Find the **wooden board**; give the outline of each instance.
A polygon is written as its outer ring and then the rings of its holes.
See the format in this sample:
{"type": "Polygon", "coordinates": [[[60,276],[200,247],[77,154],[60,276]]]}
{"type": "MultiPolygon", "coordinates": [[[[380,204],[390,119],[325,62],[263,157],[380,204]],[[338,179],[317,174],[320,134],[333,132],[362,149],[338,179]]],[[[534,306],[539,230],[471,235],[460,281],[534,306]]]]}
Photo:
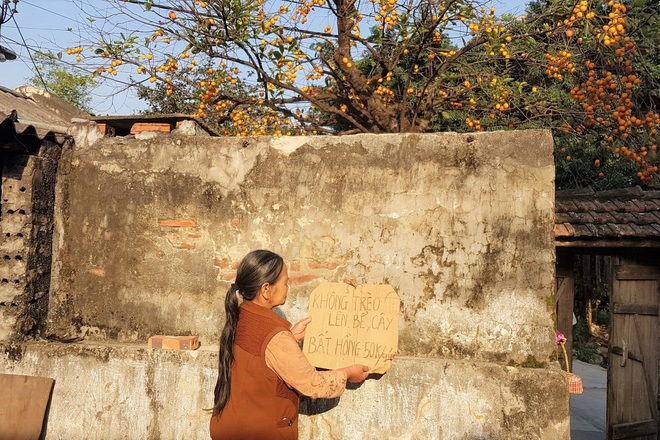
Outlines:
{"type": "Polygon", "coordinates": [[[607,431],[609,440],[633,438],[639,440],[657,440],[658,412],[658,320],[657,311],[660,304],[660,268],[652,266],[643,266],[622,260],[620,265],[615,266],[611,298],[612,309],[610,336],[610,355],[608,373],[608,382],[607,431]]]}
{"type": "Polygon", "coordinates": [[[51,378],[5,374],[0,374],[0,439],[7,440],[37,440],[45,438],[45,430],[52,392],[55,380],[51,378]]]}

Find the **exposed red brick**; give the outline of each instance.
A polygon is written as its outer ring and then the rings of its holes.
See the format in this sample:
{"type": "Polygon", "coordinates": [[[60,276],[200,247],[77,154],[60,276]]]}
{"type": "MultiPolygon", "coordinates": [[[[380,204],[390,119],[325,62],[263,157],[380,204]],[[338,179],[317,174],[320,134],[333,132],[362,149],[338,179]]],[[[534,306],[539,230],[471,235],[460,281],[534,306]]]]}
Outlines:
{"type": "Polygon", "coordinates": [[[96,267],[88,269],[88,272],[96,276],[100,277],[104,277],[106,276],[106,272],[104,268],[96,267]]]}
{"type": "Polygon", "coordinates": [[[103,123],[97,123],[97,126],[101,134],[105,135],[107,132],[107,124],[103,123]]]}
{"type": "Polygon", "coordinates": [[[231,266],[231,269],[236,270],[238,269],[240,262],[236,261],[238,262],[234,262],[231,266]]]}
{"type": "Polygon", "coordinates": [[[339,264],[328,262],[311,261],[307,263],[310,269],[326,269],[333,270],[337,268],[339,264]]]}
{"type": "Polygon", "coordinates": [[[236,273],[234,272],[230,272],[232,273],[226,273],[221,275],[221,279],[225,281],[234,281],[236,277],[236,273]]]}
{"type": "Polygon", "coordinates": [[[193,238],[193,239],[202,237],[200,233],[194,233],[192,234],[188,234],[187,238],[193,238]]]}
{"type": "Polygon", "coordinates": [[[214,266],[222,269],[226,269],[228,267],[228,263],[226,259],[215,259],[213,263],[214,266]]]}
{"type": "Polygon", "coordinates": [[[158,349],[183,350],[196,350],[199,346],[199,336],[178,336],[156,335],[149,338],[148,343],[149,348],[158,349]]]}
{"type": "Polygon", "coordinates": [[[194,227],[196,226],[196,222],[194,220],[190,219],[170,219],[168,220],[159,220],[159,226],[172,227],[194,227]]]}
{"type": "Polygon", "coordinates": [[[300,271],[301,267],[300,262],[299,260],[294,260],[289,263],[288,268],[291,271],[300,271]]]}
{"type": "Polygon", "coordinates": [[[131,134],[135,134],[146,131],[156,131],[166,133],[170,133],[171,129],[170,124],[162,123],[134,123],[130,131],[131,134]]]}
{"type": "Polygon", "coordinates": [[[295,277],[289,278],[289,284],[292,285],[299,285],[307,283],[320,278],[320,277],[312,275],[302,275],[295,277]]]}
{"type": "Polygon", "coordinates": [[[233,218],[232,220],[231,218],[230,224],[231,226],[236,227],[240,225],[240,220],[237,218],[233,218]]]}
{"type": "Polygon", "coordinates": [[[175,246],[182,249],[186,249],[191,250],[196,248],[197,247],[193,244],[191,244],[184,242],[177,246],[175,246]]]}

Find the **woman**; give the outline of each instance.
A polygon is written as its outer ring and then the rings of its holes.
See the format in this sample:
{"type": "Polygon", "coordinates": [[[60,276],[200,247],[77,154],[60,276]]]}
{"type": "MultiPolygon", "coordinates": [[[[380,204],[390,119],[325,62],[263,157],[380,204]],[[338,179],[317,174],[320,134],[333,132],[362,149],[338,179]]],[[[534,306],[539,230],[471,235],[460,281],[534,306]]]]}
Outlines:
{"type": "Polygon", "coordinates": [[[307,318],[291,328],[291,324],[271,310],[275,307],[285,303],[288,290],[288,272],[283,260],[278,254],[265,250],[255,250],[244,257],[239,266],[235,283],[230,286],[225,302],[226,320],[220,340],[219,371],[210,426],[211,439],[216,440],[262,440],[279,439],[296,440],[298,436],[298,415],[299,393],[314,398],[335,398],[343,393],[347,381],[358,382],[365,380],[368,374],[368,366],[354,365],[336,370],[318,371],[307,361],[297,343],[304,337],[305,329],[311,319],[307,318]],[[237,294],[244,298],[239,307],[237,294]]]}

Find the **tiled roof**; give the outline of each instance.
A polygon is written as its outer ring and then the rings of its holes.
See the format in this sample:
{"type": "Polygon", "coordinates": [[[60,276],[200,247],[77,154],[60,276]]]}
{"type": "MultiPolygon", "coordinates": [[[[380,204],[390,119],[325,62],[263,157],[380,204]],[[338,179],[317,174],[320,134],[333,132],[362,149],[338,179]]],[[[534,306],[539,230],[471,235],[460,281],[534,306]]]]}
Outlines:
{"type": "Polygon", "coordinates": [[[660,191],[644,191],[639,187],[596,192],[590,189],[557,191],[555,202],[555,237],[557,241],[568,241],[578,239],[596,240],[601,239],[640,239],[660,241],[660,191]]]}

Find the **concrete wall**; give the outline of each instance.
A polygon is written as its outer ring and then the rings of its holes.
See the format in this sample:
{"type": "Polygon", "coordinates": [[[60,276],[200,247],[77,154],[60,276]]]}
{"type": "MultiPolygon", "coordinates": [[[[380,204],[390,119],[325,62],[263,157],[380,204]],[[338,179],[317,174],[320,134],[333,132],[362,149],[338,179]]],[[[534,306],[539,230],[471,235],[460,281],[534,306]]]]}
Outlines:
{"type": "MultiPolygon", "coordinates": [[[[395,359],[391,368],[383,377],[369,379],[356,389],[349,389],[338,399],[313,401],[305,399],[301,405],[300,439],[331,440],[395,439],[423,440],[442,439],[489,440],[570,439],[568,399],[565,374],[558,370],[509,367],[493,364],[401,356],[395,359]]],[[[75,344],[43,343],[12,344],[0,343],[0,348],[6,353],[4,373],[43,375],[56,378],[48,425],[48,439],[75,439],[98,440],[127,439],[207,439],[209,415],[203,409],[212,406],[212,393],[217,373],[217,347],[204,347],[192,352],[156,351],[130,344],[88,343],[75,344]]]]}
{"type": "MultiPolygon", "coordinates": [[[[546,131],[471,134],[396,135],[300,138],[193,138],[171,135],[93,139],[93,132],[79,132],[75,149],[61,159],[57,193],[54,259],[47,332],[63,339],[76,336],[86,339],[85,347],[39,344],[11,349],[30,354],[5,357],[5,368],[23,374],[60,375],[52,405],[82,396],[89,406],[102,393],[101,382],[90,377],[99,369],[115,377],[114,394],[105,400],[109,420],[95,423],[87,439],[107,432],[141,438],[181,438],[173,433],[190,428],[203,439],[207,423],[189,411],[209,406],[215,373],[215,346],[222,324],[224,295],[241,257],[251,249],[266,247],[282,254],[288,262],[292,286],[283,312],[292,322],[306,315],[308,293],[320,282],[354,278],[360,283],[391,283],[402,298],[399,353],[390,372],[345,395],[335,409],[302,419],[301,438],[493,438],[568,438],[568,395],[561,372],[557,372],[551,303],[554,279],[552,138],[546,131]],[[150,334],[200,334],[205,362],[189,361],[186,354],[163,354],[143,349],[150,334]],[[127,430],[112,422],[123,402],[136,398],[146,411],[127,430]],[[178,371],[184,366],[199,377],[185,386],[191,402],[157,397],[180,388],[178,371]],[[113,342],[106,357],[87,357],[88,344],[113,342]],[[162,381],[154,382],[145,371],[151,366],[162,369],[162,381]],[[176,429],[159,421],[166,414],[183,421],[176,429]],[[77,377],[90,396],[76,392],[71,377],[77,377]],[[67,370],[66,364],[86,365],[67,370]]],[[[63,439],[72,427],[64,407],[51,414],[50,431],[63,439]]]]}

